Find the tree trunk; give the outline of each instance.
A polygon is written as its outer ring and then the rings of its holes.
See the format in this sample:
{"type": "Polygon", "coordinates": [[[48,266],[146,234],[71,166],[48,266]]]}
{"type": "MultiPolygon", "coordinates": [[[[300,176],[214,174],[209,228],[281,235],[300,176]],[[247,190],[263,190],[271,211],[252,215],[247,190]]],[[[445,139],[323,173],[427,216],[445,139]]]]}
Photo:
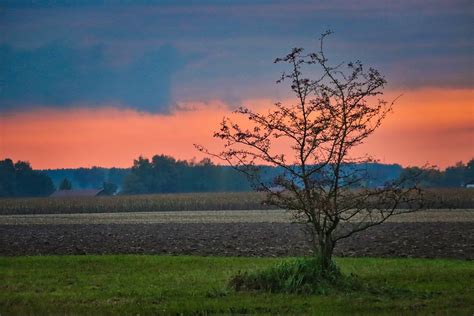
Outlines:
{"type": "Polygon", "coordinates": [[[334,247],[334,243],[333,242],[329,236],[324,236],[320,237],[319,243],[317,251],[317,256],[319,257],[320,263],[320,267],[323,274],[326,274],[330,270],[333,263],[332,260],[332,256],[334,247]]]}

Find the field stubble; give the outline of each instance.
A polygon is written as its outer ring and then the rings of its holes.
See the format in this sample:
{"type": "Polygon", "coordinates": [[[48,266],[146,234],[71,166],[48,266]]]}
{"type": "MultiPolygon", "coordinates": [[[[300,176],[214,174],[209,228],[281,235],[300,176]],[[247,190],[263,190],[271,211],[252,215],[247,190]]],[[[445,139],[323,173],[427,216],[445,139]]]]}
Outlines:
{"type": "MultiPolygon", "coordinates": [[[[0,199],[0,215],[41,214],[63,214],[86,213],[159,212],[182,211],[239,210],[271,210],[273,206],[262,203],[265,197],[263,192],[240,192],[238,193],[196,193],[113,196],[109,197],[65,198],[28,198],[0,199]]],[[[428,200],[432,202],[429,208],[444,209],[469,209],[474,208],[474,189],[432,189],[427,191],[428,200]]]]}
{"type": "MultiPolygon", "coordinates": [[[[263,193],[211,193],[205,194],[185,194],[129,196],[71,199],[0,199],[0,254],[9,256],[63,254],[119,254],[123,253],[178,254],[234,256],[269,256],[308,255],[311,249],[299,225],[290,224],[291,216],[283,210],[273,210],[262,204],[263,193]]],[[[389,256],[473,259],[474,211],[472,200],[474,190],[436,190],[437,197],[457,205],[457,209],[433,209],[391,217],[390,221],[346,240],[337,247],[336,254],[343,256],[389,256]]]]}
{"type": "MultiPolygon", "coordinates": [[[[282,210],[248,210],[216,211],[212,211],[148,212],[108,213],[57,214],[10,215],[0,215],[0,225],[30,225],[53,224],[63,225],[66,224],[146,224],[169,223],[290,223],[292,220],[289,212],[282,210]]],[[[474,222],[474,209],[437,210],[429,210],[402,214],[388,218],[387,222],[397,223],[408,222],[422,222],[426,223],[439,222],[474,222]]]]}

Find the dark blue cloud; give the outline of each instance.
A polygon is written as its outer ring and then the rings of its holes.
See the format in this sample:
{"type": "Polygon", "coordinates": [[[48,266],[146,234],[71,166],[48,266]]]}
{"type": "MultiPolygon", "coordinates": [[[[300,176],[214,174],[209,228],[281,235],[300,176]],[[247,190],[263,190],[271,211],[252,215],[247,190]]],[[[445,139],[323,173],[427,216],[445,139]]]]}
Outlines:
{"type": "Polygon", "coordinates": [[[98,45],[90,47],[76,47],[63,43],[53,43],[46,46],[28,50],[22,49],[14,49],[4,45],[0,47],[0,109],[9,110],[24,106],[52,106],[62,107],[82,105],[112,104],[125,106],[151,112],[166,112],[170,103],[171,77],[176,70],[183,66],[184,62],[175,49],[170,46],[164,46],[146,53],[135,60],[123,65],[113,64],[102,46],[98,45]]]}
{"type": "Polygon", "coordinates": [[[327,42],[328,55],[334,63],[344,60],[358,59],[377,68],[387,77],[391,88],[450,87],[472,88],[474,84],[472,73],[474,40],[472,30],[473,14],[471,0],[415,0],[407,2],[395,0],[371,0],[352,2],[342,0],[324,1],[275,1],[263,0],[231,2],[217,0],[149,1],[70,1],[66,0],[24,1],[0,1],[0,47],[0,110],[29,106],[36,104],[60,107],[79,105],[94,106],[109,102],[114,102],[144,111],[165,112],[175,102],[192,99],[218,98],[235,103],[250,97],[279,97],[273,85],[281,69],[271,63],[275,57],[280,57],[297,45],[316,50],[316,39],[321,32],[329,28],[336,32],[327,42]]]}

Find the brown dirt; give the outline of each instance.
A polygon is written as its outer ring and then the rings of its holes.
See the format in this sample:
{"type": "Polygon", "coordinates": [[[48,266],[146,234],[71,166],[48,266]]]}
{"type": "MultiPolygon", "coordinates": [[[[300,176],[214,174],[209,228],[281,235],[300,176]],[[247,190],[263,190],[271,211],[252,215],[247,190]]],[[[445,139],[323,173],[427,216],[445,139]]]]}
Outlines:
{"type": "MultiPolygon", "coordinates": [[[[295,256],[311,254],[311,250],[299,225],[286,223],[156,223],[154,224],[86,224],[0,225],[0,254],[5,256],[67,254],[171,254],[231,256],[295,256]]],[[[406,257],[474,259],[474,222],[419,222],[415,223],[387,223],[372,228],[343,241],[336,247],[335,255],[342,256],[406,257]]]]}

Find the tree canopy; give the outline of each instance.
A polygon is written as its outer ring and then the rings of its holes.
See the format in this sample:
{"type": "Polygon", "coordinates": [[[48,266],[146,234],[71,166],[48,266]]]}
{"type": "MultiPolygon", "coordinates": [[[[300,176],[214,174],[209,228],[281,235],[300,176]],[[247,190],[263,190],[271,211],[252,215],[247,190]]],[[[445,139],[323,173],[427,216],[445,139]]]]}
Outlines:
{"type": "Polygon", "coordinates": [[[353,234],[383,222],[393,215],[416,210],[421,207],[420,191],[415,182],[409,182],[419,174],[386,183],[381,188],[369,188],[366,184],[369,179],[363,166],[374,161],[369,155],[361,157],[354,155],[353,149],[364,142],[381,124],[392,108],[392,104],[381,98],[387,80],[375,69],[364,67],[360,61],[331,64],[324,53],[323,44],[330,31],[321,35],[319,51],[306,53],[303,48],[295,48],[286,56],[276,59],[274,63],[285,63],[290,70],[283,73],[278,83],[288,83],[295,100],[287,104],[278,102],[266,112],[256,112],[246,107],[240,107],[234,112],[241,120],[225,117],[214,137],[223,141],[223,151],[214,154],[197,144],[197,149],[222,160],[247,176],[257,189],[267,192],[267,203],[291,211],[295,221],[304,224],[323,270],[332,266],[332,254],[336,242],[353,234]],[[273,166],[280,172],[269,181],[261,173],[261,164],[273,166]]]}
{"type": "Polygon", "coordinates": [[[59,190],[70,190],[72,189],[72,185],[71,181],[70,181],[66,178],[64,178],[61,182],[59,186],[59,190]]]}
{"type": "Polygon", "coordinates": [[[18,161],[15,163],[10,159],[6,159],[1,161],[0,162],[0,197],[8,197],[47,196],[54,192],[55,189],[52,181],[45,173],[33,170],[29,163],[24,161],[18,161]]]}
{"type": "Polygon", "coordinates": [[[163,155],[154,155],[151,160],[140,156],[135,162],[129,174],[125,179],[122,193],[127,194],[162,193],[191,192],[210,192],[233,191],[246,191],[250,190],[250,186],[246,178],[234,170],[228,167],[215,166],[209,159],[204,159],[198,162],[189,162],[182,160],[177,160],[172,157],[163,155]]]}

